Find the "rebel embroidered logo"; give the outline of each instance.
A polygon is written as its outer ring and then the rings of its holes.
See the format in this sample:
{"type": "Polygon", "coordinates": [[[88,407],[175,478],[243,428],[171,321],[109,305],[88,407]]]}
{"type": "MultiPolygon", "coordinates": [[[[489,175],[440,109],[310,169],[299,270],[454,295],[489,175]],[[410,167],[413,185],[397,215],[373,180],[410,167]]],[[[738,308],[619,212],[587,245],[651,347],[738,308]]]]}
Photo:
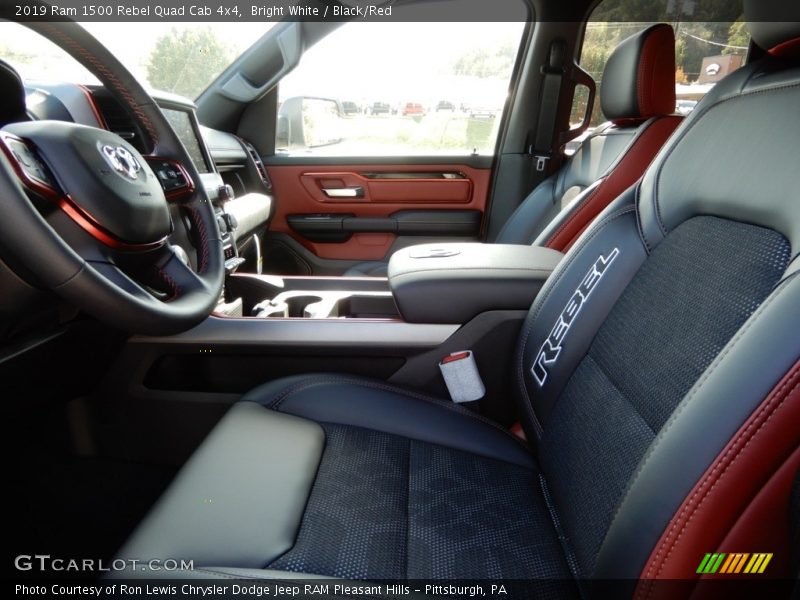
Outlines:
{"type": "Polygon", "coordinates": [[[621,252],[616,247],[606,256],[601,255],[593,265],[570,298],[551,331],[548,337],[541,346],[531,371],[540,388],[546,382],[548,375],[548,368],[555,364],[561,352],[563,342],[569,330],[591,294],[601,280],[611,264],[621,252]]]}

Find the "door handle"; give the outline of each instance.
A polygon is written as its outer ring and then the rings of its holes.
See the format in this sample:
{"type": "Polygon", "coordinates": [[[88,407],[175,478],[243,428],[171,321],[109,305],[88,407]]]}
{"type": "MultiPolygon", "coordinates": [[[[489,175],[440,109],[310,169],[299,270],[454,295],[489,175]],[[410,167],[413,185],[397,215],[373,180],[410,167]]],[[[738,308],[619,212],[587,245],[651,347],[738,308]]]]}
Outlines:
{"type": "Polygon", "coordinates": [[[333,188],[322,188],[323,193],[330,198],[364,198],[364,189],[361,185],[355,187],[333,188]]]}

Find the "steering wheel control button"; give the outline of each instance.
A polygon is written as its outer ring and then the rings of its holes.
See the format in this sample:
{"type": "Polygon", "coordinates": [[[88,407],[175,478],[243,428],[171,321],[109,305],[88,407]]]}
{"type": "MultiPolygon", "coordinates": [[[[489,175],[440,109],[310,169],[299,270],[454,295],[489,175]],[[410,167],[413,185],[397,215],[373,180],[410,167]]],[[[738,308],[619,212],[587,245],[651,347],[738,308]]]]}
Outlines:
{"type": "Polygon", "coordinates": [[[188,191],[192,188],[188,177],[180,167],[171,161],[155,158],[148,158],[148,163],[156,175],[165,193],[169,195],[184,190],[188,191]]]}
{"type": "Polygon", "coordinates": [[[36,155],[34,150],[30,148],[26,142],[10,134],[2,132],[0,140],[8,158],[14,162],[19,174],[29,187],[40,193],[46,192],[47,195],[57,194],[53,180],[47,168],[36,155]]]}
{"type": "Polygon", "coordinates": [[[13,155],[26,175],[31,178],[39,182],[52,185],[51,181],[43,164],[38,160],[33,151],[23,142],[12,138],[5,140],[13,155]]]}

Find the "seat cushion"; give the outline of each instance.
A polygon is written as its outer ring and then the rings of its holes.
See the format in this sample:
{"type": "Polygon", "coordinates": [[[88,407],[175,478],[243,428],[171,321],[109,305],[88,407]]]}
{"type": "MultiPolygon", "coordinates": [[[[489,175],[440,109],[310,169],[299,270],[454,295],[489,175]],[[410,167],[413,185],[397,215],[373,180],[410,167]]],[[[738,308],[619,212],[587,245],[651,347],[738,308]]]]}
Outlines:
{"type": "MultiPolygon", "coordinates": [[[[320,460],[324,443],[324,433],[320,426],[310,421],[269,411],[254,403],[240,403],[232,408],[195,453],[118,554],[122,559],[195,559],[198,566],[211,565],[229,567],[260,568],[291,548],[320,460]]],[[[115,575],[123,577],[133,575],[123,571],[115,575]]]]}
{"type": "MultiPolygon", "coordinates": [[[[255,389],[234,405],[198,450],[117,557],[133,560],[156,557],[193,560],[197,578],[219,575],[278,578],[281,572],[364,580],[392,579],[483,578],[570,580],[571,572],[549,505],[546,485],[527,446],[505,429],[457,405],[366,378],[325,374],[281,379],[255,389]]],[[[127,571],[115,576],[134,577],[138,573],[127,571]]]]}
{"type": "Polygon", "coordinates": [[[268,568],[352,579],[517,578],[568,578],[569,572],[543,496],[538,471],[438,445],[357,427],[323,424],[326,440],[322,459],[295,546],[268,568]]]}

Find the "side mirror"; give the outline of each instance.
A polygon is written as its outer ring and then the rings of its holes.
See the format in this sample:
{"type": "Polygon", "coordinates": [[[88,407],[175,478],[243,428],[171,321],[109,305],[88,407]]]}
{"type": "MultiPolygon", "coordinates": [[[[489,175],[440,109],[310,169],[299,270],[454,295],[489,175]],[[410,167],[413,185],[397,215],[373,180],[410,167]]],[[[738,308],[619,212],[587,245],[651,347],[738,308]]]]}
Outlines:
{"type": "Polygon", "coordinates": [[[336,100],[324,98],[302,96],[289,98],[279,108],[276,135],[276,143],[278,148],[286,151],[303,150],[340,143],[343,139],[342,132],[342,110],[340,104],[336,100]]]}

